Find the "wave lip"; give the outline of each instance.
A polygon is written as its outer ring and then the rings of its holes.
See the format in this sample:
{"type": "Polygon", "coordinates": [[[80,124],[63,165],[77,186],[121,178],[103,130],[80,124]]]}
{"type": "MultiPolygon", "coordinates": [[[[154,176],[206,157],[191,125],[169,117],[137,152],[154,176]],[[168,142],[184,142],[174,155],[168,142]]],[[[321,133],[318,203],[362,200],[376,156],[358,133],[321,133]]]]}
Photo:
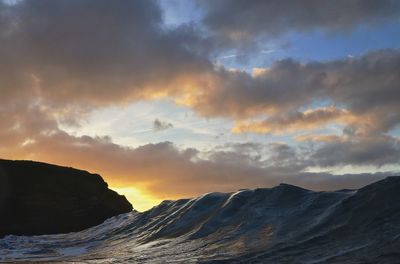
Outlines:
{"type": "Polygon", "coordinates": [[[135,211],[108,219],[103,224],[80,232],[64,234],[26,237],[8,236],[0,240],[0,260],[14,262],[32,260],[73,261],[91,263],[102,261],[109,263],[166,263],[343,263],[362,263],[366,261],[384,263],[394,263],[400,256],[400,177],[389,177],[383,180],[369,185],[358,190],[342,190],[330,192],[315,192],[291,185],[284,184],[271,188],[247,189],[232,193],[209,193],[196,198],[173,201],[166,201],[148,211],[141,213],[135,211]]]}

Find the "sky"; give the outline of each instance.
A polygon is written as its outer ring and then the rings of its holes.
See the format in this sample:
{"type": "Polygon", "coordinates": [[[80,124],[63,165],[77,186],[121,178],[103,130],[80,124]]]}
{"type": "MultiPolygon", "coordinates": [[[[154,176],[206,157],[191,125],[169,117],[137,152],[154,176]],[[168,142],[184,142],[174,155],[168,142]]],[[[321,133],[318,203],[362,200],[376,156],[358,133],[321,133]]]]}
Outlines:
{"type": "Polygon", "coordinates": [[[217,191],[229,192],[244,188],[271,187],[283,182],[315,190],[329,190],[360,187],[390,175],[399,175],[400,169],[400,2],[395,0],[368,1],[364,0],[315,1],[167,0],[116,1],[96,0],[0,0],[0,148],[0,158],[37,160],[82,169],[101,174],[111,188],[126,196],[137,210],[143,211],[166,199],[186,198],[217,191]]]}

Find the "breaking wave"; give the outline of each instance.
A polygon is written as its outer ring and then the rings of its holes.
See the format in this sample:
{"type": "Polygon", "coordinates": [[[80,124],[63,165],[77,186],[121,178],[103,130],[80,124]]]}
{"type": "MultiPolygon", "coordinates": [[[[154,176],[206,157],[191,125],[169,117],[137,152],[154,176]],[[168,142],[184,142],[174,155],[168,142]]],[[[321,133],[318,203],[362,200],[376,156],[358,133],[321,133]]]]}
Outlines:
{"type": "Polygon", "coordinates": [[[134,211],[111,218],[100,225],[80,232],[64,234],[35,236],[16,236],[10,235],[0,240],[0,262],[49,261],[95,263],[310,263],[396,263],[400,257],[400,177],[390,177],[355,191],[347,190],[328,192],[316,192],[285,184],[268,189],[243,190],[233,193],[209,193],[194,199],[183,199],[175,201],[165,201],[152,209],[142,213],[134,211]]]}

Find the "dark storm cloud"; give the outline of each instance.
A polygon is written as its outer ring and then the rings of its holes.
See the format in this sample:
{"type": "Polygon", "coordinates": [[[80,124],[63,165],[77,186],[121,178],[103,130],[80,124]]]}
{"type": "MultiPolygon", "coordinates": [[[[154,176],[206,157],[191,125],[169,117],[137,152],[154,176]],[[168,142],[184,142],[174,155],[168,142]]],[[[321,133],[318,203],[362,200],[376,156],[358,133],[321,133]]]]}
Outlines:
{"type": "Polygon", "coordinates": [[[155,119],[153,122],[153,131],[157,132],[160,131],[166,130],[172,128],[173,128],[173,124],[168,122],[162,121],[158,119],[155,119]]]}
{"type": "Polygon", "coordinates": [[[400,163],[400,142],[398,139],[388,136],[376,136],[370,137],[353,138],[345,140],[339,140],[325,143],[320,147],[311,155],[311,159],[319,166],[357,165],[364,165],[381,166],[389,164],[396,164],[400,163]]]}
{"type": "Polygon", "coordinates": [[[154,93],[165,92],[168,82],[208,67],[209,62],[201,57],[201,39],[190,27],[182,27],[169,31],[162,29],[162,16],[161,11],[155,1],[118,1],[88,0],[83,1],[69,0],[40,0],[36,1],[21,1],[13,5],[0,4],[0,37],[1,41],[0,58],[1,77],[0,84],[3,96],[30,93],[36,83],[37,92],[43,97],[64,102],[70,100],[98,105],[122,102],[150,96],[154,93]]]}
{"type": "Polygon", "coordinates": [[[287,0],[280,1],[260,0],[247,1],[239,0],[223,0],[219,1],[207,0],[198,0],[198,2],[205,10],[204,23],[218,36],[223,39],[238,41],[250,41],[259,36],[275,37],[275,36],[294,31],[307,32],[318,29],[328,32],[343,31],[349,31],[361,24],[373,25],[386,20],[393,19],[399,19],[400,15],[400,3],[395,0],[369,1],[358,0],[320,1],[309,0],[305,1],[287,0]]]}

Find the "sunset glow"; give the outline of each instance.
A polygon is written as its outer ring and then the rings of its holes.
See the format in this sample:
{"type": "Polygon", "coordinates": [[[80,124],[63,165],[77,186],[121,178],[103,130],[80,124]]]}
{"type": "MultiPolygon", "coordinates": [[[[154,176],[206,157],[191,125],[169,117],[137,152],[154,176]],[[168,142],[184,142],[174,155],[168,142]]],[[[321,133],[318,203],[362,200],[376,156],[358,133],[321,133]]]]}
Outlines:
{"type": "Polygon", "coordinates": [[[380,1],[360,8],[345,1],[327,6],[314,1],[303,4],[294,0],[280,6],[279,1],[265,5],[260,1],[250,1],[243,6],[238,2],[214,4],[210,1],[42,1],[0,1],[0,157],[6,159],[28,159],[69,166],[100,174],[114,190],[126,196],[138,211],[146,210],[166,199],[186,198],[214,191],[229,192],[244,188],[270,187],[283,182],[317,190],[328,190],[359,187],[400,171],[400,49],[399,4],[395,1],[380,1]],[[298,10],[289,13],[281,10],[298,10]]]}

